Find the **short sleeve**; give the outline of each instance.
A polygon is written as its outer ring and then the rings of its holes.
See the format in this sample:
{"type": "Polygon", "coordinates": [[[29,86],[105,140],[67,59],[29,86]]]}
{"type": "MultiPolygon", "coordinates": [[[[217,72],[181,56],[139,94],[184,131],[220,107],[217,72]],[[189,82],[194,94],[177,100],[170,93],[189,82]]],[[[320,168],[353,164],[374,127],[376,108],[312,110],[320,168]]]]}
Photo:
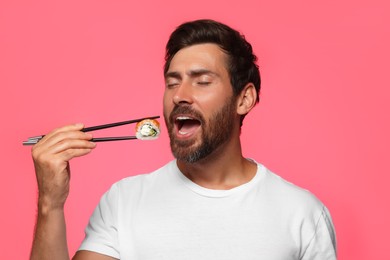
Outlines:
{"type": "Polygon", "coordinates": [[[115,184],[111,189],[104,194],[94,211],[85,230],[85,237],[79,249],[80,250],[88,250],[120,259],[118,244],[117,216],[116,218],[118,199],[118,188],[115,184]]]}
{"type": "Polygon", "coordinates": [[[334,228],[330,214],[327,208],[323,206],[322,212],[318,219],[315,230],[315,232],[301,259],[304,260],[336,260],[337,258],[336,237],[334,228]]]}

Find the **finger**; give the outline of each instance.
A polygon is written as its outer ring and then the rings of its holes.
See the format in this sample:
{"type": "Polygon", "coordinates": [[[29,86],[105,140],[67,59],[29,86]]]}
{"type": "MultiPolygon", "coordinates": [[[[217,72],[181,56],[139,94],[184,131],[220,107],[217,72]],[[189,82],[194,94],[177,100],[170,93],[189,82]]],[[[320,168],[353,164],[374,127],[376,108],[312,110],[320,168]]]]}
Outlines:
{"type": "Polygon", "coordinates": [[[55,170],[56,171],[62,171],[66,165],[72,158],[82,156],[87,154],[91,152],[97,145],[89,141],[77,140],[70,140],[72,141],[64,142],[52,147],[51,150],[46,149],[42,149],[34,150],[33,153],[34,164],[42,168],[55,170]]]}
{"type": "Polygon", "coordinates": [[[96,147],[96,143],[81,139],[65,139],[61,141],[57,143],[56,143],[50,147],[49,148],[51,154],[55,155],[63,152],[70,149],[93,149],[96,147]]]}
{"type": "MultiPolygon", "coordinates": [[[[53,133],[63,132],[70,131],[75,131],[73,130],[79,131],[84,128],[84,124],[82,123],[77,123],[73,124],[67,125],[54,129],[53,131],[50,132],[53,133]]],[[[49,132],[48,136],[50,134],[49,132]]]]}
{"type": "Polygon", "coordinates": [[[39,143],[43,144],[49,140],[54,136],[58,135],[60,133],[72,131],[80,131],[84,128],[84,124],[80,123],[76,123],[78,124],[65,125],[67,126],[60,127],[53,130],[44,136],[39,142],[39,143]]]}
{"type": "MultiPolygon", "coordinates": [[[[92,149],[96,147],[96,144],[87,140],[79,139],[64,139],[60,138],[57,142],[56,138],[52,138],[45,143],[40,145],[35,145],[32,150],[32,154],[34,161],[44,163],[48,163],[56,157],[56,155],[68,149],[92,149]]],[[[71,133],[64,133],[60,135],[74,136],[83,135],[84,133],[80,132],[72,135],[71,133]]]]}
{"type": "Polygon", "coordinates": [[[69,161],[74,158],[83,156],[88,154],[94,149],[92,148],[71,148],[73,149],[68,149],[59,154],[62,160],[67,161],[69,161]]]}
{"type": "Polygon", "coordinates": [[[49,148],[56,145],[58,143],[68,140],[88,140],[92,139],[92,135],[89,133],[85,133],[78,130],[69,130],[67,131],[62,131],[50,134],[46,139],[46,135],[43,143],[42,140],[38,142],[38,146],[40,146],[49,148]]]}

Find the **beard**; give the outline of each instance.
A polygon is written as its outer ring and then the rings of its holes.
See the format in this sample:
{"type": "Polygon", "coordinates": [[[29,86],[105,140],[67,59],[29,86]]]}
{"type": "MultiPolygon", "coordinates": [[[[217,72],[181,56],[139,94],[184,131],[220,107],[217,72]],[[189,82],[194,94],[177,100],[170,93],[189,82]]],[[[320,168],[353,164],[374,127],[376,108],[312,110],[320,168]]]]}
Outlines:
{"type": "Polygon", "coordinates": [[[169,116],[169,120],[165,116],[165,121],[168,131],[170,139],[170,145],[172,153],[177,160],[183,161],[189,163],[194,163],[205,158],[230,139],[232,135],[232,131],[235,121],[235,98],[230,98],[223,107],[213,113],[208,121],[206,121],[201,113],[195,110],[189,105],[176,105],[169,116]],[[178,114],[185,114],[190,115],[199,120],[201,129],[200,143],[197,145],[198,138],[192,138],[189,140],[179,140],[175,138],[174,117],[178,114]]]}

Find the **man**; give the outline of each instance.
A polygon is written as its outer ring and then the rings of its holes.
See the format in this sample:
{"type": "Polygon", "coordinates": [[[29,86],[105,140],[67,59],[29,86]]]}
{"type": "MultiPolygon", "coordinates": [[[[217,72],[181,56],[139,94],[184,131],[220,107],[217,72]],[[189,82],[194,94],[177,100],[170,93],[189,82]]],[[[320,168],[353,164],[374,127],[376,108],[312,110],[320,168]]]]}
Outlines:
{"type": "MultiPolygon", "coordinates": [[[[311,194],[285,181],[255,161],[242,156],[240,141],[240,131],[243,120],[259,100],[260,76],[251,45],[236,31],[223,24],[208,20],[199,20],[180,25],[172,34],[166,47],[166,61],[164,72],[166,87],[163,100],[165,121],[169,132],[171,149],[176,159],[152,173],[128,178],[117,183],[105,194],[94,212],[86,229],[86,237],[74,259],[80,260],[95,259],[269,259],[336,259],[335,237],[329,213],[323,204],[311,194]]],[[[88,154],[96,145],[90,141],[91,135],[80,131],[84,125],[76,124],[56,129],[44,137],[32,150],[39,188],[38,217],[31,259],[69,259],[65,233],[64,205],[69,191],[69,159],[88,154]]]]}

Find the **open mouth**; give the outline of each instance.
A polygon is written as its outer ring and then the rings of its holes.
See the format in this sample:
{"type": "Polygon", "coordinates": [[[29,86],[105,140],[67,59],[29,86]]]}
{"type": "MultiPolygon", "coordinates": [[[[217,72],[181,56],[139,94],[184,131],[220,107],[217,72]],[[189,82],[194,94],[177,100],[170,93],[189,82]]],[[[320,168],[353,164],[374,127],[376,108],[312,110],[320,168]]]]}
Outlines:
{"type": "Polygon", "coordinates": [[[199,120],[188,116],[177,116],[175,120],[175,127],[179,136],[189,136],[195,133],[196,130],[200,127],[201,123],[199,120]]]}

